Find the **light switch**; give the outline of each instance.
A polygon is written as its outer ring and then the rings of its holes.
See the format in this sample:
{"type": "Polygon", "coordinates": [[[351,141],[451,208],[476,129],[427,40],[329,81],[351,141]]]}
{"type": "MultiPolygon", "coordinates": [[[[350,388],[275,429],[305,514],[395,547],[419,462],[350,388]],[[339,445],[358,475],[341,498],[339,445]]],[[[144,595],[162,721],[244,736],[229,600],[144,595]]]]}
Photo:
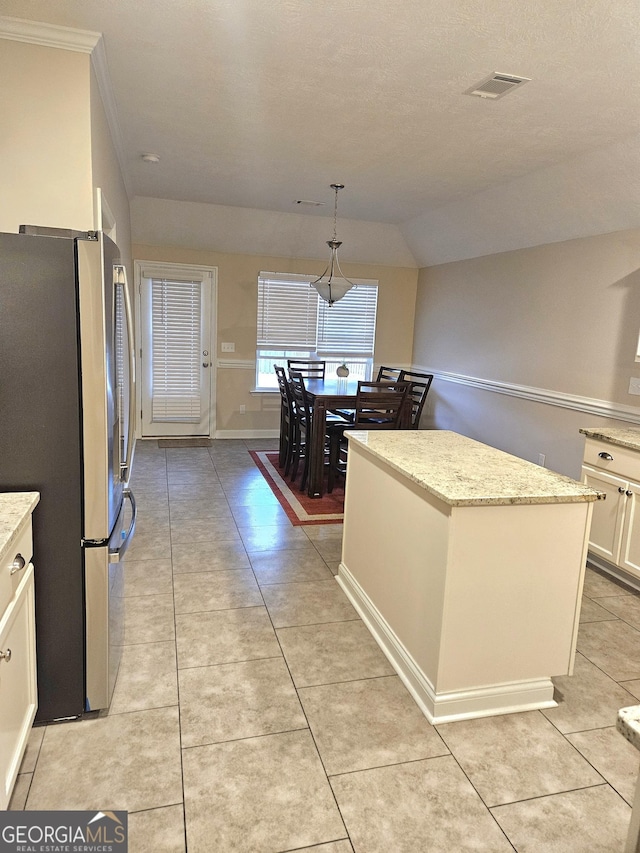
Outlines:
{"type": "Polygon", "coordinates": [[[222,342],[221,345],[221,351],[224,352],[235,352],[235,343],[233,342],[222,342]]]}
{"type": "Polygon", "coordinates": [[[630,380],[628,393],[634,395],[640,395],[640,378],[636,378],[632,377],[630,380]]]}

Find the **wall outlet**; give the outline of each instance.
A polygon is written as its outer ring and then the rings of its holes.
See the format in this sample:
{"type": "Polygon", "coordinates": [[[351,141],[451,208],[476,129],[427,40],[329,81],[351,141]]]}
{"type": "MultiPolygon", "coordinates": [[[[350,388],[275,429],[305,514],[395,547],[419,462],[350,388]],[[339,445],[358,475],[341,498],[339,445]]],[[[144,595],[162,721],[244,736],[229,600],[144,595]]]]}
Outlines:
{"type": "Polygon", "coordinates": [[[546,459],[546,455],[542,453],[539,453],[538,458],[538,463],[540,466],[545,467],[546,459]]]}
{"type": "Polygon", "coordinates": [[[241,415],[247,414],[246,413],[246,406],[245,404],[241,404],[239,408],[239,411],[241,415]]]}
{"type": "Polygon", "coordinates": [[[640,378],[630,377],[629,388],[628,393],[632,395],[640,395],[640,378]]]}
{"type": "Polygon", "coordinates": [[[235,352],[235,343],[233,342],[222,342],[221,345],[221,351],[224,352],[235,352]]]}

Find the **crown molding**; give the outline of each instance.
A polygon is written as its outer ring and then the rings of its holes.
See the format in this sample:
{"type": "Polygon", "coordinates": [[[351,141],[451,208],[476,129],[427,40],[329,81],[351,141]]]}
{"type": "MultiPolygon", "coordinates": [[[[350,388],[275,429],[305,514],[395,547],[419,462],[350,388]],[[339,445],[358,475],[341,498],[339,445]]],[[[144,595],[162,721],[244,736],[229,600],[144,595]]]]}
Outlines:
{"type": "Polygon", "coordinates": [[[86,53],[91,54],[102,37],[101,33],[66,27],[40,22],[0,16],[0,38],[86,53]]]}
{"type": "Polygon", "coordinates": [[[127,197],[131,199],[132,191],[127,177],[126,164],[123,140],[119,122],[117,109],[109,74],[106,53],[101,35],[90,55],[104,109],[121,175],[127,197]]]}

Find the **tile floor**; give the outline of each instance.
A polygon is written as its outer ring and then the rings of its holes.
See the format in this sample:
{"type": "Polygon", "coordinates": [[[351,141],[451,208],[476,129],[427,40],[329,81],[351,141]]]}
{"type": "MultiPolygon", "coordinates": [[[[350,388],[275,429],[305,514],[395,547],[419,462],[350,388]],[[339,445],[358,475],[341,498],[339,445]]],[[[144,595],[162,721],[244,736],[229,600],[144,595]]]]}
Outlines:
{"type": "Polygon", "coordinates": [[[222,440],[209,449],[158,449],[156,443],[138,443],[133,485],[140,509],[137,533],[126,562],[126,645],[110,714],[34,729],[12,800],[14,809],[128,809],[131,853],[230,853],[280,853],[310,849],[319,853],[457,853],[463,851],[538,853],[612,853],[623,850],[639,762],[637,753],[614,728],[618,708],[640,703],[640,598],[630,590],[588,570],[575,676],[556,679],[558,708],[433,726],[423,717],[334,580],[341,552],[341,525],[292,527],[246,452],[270,444],[222,440]]]}

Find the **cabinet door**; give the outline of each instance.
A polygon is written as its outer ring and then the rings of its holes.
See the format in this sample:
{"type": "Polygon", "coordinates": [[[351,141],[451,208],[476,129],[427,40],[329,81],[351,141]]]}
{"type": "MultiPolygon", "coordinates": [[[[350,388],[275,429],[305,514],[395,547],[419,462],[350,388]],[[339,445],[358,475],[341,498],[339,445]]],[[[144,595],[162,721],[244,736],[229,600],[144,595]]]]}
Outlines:
{"type": "Polygon", "coordinates": [[[640,485],[630,482],[627,484],[626,505],[619,558],[619,566],[632,573],[637,577],[640,577],[640,485]]]}
{"type": "Polygon", "coordinates": [[[33,566],[29,564],[27,573],[21,582],[16,595],[7,608],[0,622],[0,651],[5,656],[0,659],[0,809],[6,809],[27,743],[37,706],[35,644],[35,620],[33,566]]]}
{"type": "Polygon", "coordinates": [[[606,500],[595,501],[593,512],[589,543],[589,551],[617,565],[620,546],[620,538],[624,513],[627,500],[626,492],[628,484],[625,480],[599,470],[583,466],[583,482],[595,489],[606,494],[606,500]]]}

